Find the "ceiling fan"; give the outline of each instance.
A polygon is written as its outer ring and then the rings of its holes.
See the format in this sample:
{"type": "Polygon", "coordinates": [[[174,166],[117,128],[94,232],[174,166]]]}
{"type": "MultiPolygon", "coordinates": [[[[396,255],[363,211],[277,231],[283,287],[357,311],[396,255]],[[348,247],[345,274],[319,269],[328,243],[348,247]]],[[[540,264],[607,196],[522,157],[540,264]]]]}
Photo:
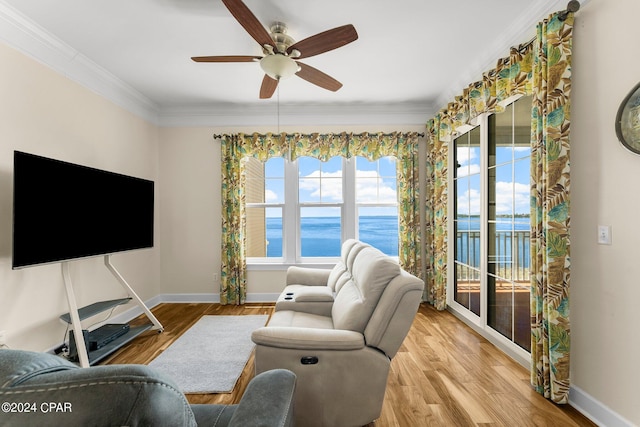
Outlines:
{"type": "Polygon", "coordinates": [[[261,67],[265,72],[260,91],[260,99],[270,99],[277,87],[280,79],[296,75],[311,83],[328,90],[337,91],[342,87],[342,83],[315,68],[298,61],[298,60],[317,55],[338,48],[357,40],[358,35],[353,25],[349,24],[326,31],[296,42],[286,33],[286,26],[282,23],[276,23],[270,27],[271,34],[267,31],[250,10],[241,0],[221,0],[234,17],[263,49],[263,56],[213,56],[191,57],[194,62],[260,62],[261,67]]]}

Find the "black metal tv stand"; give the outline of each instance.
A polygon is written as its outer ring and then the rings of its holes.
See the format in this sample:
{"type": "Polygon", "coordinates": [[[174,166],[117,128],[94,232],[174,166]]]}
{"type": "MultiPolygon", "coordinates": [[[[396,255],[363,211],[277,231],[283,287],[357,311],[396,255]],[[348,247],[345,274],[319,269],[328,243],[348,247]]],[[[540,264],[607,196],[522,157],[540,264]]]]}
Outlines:
{"type": "Polygon", "coordinates": [[[69,312],[60,316],[60,319],[72,326],[79,363],[81,367],[87,367],[96,363],[126,344],[145,331],[151,329],[155,329],[159,332],[163,332],[163,327],[149,309],[111,263],[109,255],[104,255],[104,261],[106,266],[130,295],[125,298],[97,302],[78,309],[69,272],[68,262],[62,262],[62,272],[65,284],[69,306],[69,312]],[[120,305],[128,303],[134,300],[148,318],[150,322],[137,326],[131,326],[127,332],[105,345],[93,351],[88,350],[84,339],[77,338],[84,336],[81,324],[82,320],[91,317],[120,305]]]}

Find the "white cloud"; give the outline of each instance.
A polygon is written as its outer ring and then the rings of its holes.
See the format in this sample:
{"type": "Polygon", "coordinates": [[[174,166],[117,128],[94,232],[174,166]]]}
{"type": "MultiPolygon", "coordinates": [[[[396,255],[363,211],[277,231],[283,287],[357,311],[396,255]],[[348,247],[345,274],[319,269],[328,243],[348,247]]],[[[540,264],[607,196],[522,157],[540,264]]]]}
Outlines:
{"type": "Polygon", "coordinates": [[[469,147],[457,147],[456,158],[459,164],[464,165],[476,159],[477,157],[477,149],[469,149],[469,147]]]}
{"type": "MultiPolygon", "coordinates": [[[[299,188],[303,191],[307,191],[310,197],[318,199],[322,196],[322,201],[334,202],[338,201],[342,201],[342,171],[330,172],[323,172],[316,170],[302,177],[299,182],[299,188]]],[[[357,170],[356,175],[357,179],[356,192],[359,202],[384,203],[397,203],[397,194],[396,189],[386,184],[376,171],[357,170]]]]}
{"type": "Polygon", "coordinates": [[[457,207],[457,213],[461,215],[480,215],[480,192],[475,189],[471,189],[458,196],[457,207]]]}
{"type": "Polygon", "coordinates": [[[397,203],[397,194],[396,189],[386,184],[383,179],[379,176],[378,172],[369,170],[368,171],[358,170],[356,172],[357,181],[356,188],[357,202],[362,203],[397,203]]]}
{"type": "Polygon", "coordinates": [[[480,163],[473,163],[473,161],[477,159],[478,149],[469,149],[469,147],[457,147],[456,160],[460,166],[457,168],[456,177],[462,177],[472,175],[480,172],[480,163]]]}
{"type": "Polygon", "coordinates": [[[316,199],[322,198],[322,201],[331,202],[342,201],[342,171],[330,172],[323,172],[316,170],[302,177],[299,181],[299,190],[308,191],[310,196],[316,199]]]}
{"type": "Polygon", "coordinates": [[[480,173],[480,165],[478,164],[470,164],[468,165],[463,165],[457,169],[457,177],[463,177],[472,175],[480,173]]]}
{"type": "Polygon", "coordinates": [[[265,191],[265,199],[267,203],[271,203],[279,201],[278,196],[274,191],[267,189],[265,191]]]}
{"type": "MultiPolygon", "coordinates": [[[[528,185],[520,183],[504,182],[496,182],[496,215],[511,214],[515,208],[515,213],[529,213],[530,207],[530,190],[528,185]]],[[[480,192],[474,188],[466,191],[458,196],[457,210],[460,215],[480,215],[480,192]]]]}
{"type": "Polygon", "coordinates": [[[530,209],[530,189],[528,185],[520,183],[504,182],[496,182],[496,214],[508,214],[512,213],[512,205],[514,208],[516,213],[529,213],[530,209]]]}

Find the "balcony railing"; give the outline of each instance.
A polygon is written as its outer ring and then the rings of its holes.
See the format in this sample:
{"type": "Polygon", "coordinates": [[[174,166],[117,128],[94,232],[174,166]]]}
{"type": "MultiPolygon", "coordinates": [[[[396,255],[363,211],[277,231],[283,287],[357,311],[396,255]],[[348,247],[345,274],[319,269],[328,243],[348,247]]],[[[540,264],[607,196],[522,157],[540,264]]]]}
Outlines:
{"type": "MultiPolygon", "coordinates": [[[[497,231],[493,232],[494,238],[488,243],[488,273],[496,276],[507,281],[518,282],[528,282],[530,277],[530,232],[526,230],[516,230],[514,231],[497,231]]],[[[480,260],[481,252],[480,231],[457,231],[456,236],[456,253],[457,275],[458,279],[465,280],[472,282],[480,280],[480,260]]]]}

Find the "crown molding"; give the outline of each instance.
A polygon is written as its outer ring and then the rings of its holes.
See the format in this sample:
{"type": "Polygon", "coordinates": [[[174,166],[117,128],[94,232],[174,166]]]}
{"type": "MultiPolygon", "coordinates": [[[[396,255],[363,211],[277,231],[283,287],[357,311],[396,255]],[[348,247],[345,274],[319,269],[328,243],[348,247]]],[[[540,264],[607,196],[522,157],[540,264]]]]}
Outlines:
{"type": "Polygon", "coordinates": [[[424,126],[428,117],[436,113],[430,102],[412,102],[388,104],[355,103],[343,104],[291,104],[281,105],[278,112],[277,102],[270,102],[266,104],[230,104],[212,107],[189,107],[165,109],[159,112],[159,125],[165,127],[192,126],[255,126],[324,125],[366,125],[377,124],[413,126],[417,125],[424,126]]]}
{"type": "Polygon", "coordinates": [[[0,38],[4,43],[52,69],[58,73],[94,92],[126,110],[154,124],[158,124],[158,106],[148,98],[89,59],[4,2],[0,0],[0,38]]]}

